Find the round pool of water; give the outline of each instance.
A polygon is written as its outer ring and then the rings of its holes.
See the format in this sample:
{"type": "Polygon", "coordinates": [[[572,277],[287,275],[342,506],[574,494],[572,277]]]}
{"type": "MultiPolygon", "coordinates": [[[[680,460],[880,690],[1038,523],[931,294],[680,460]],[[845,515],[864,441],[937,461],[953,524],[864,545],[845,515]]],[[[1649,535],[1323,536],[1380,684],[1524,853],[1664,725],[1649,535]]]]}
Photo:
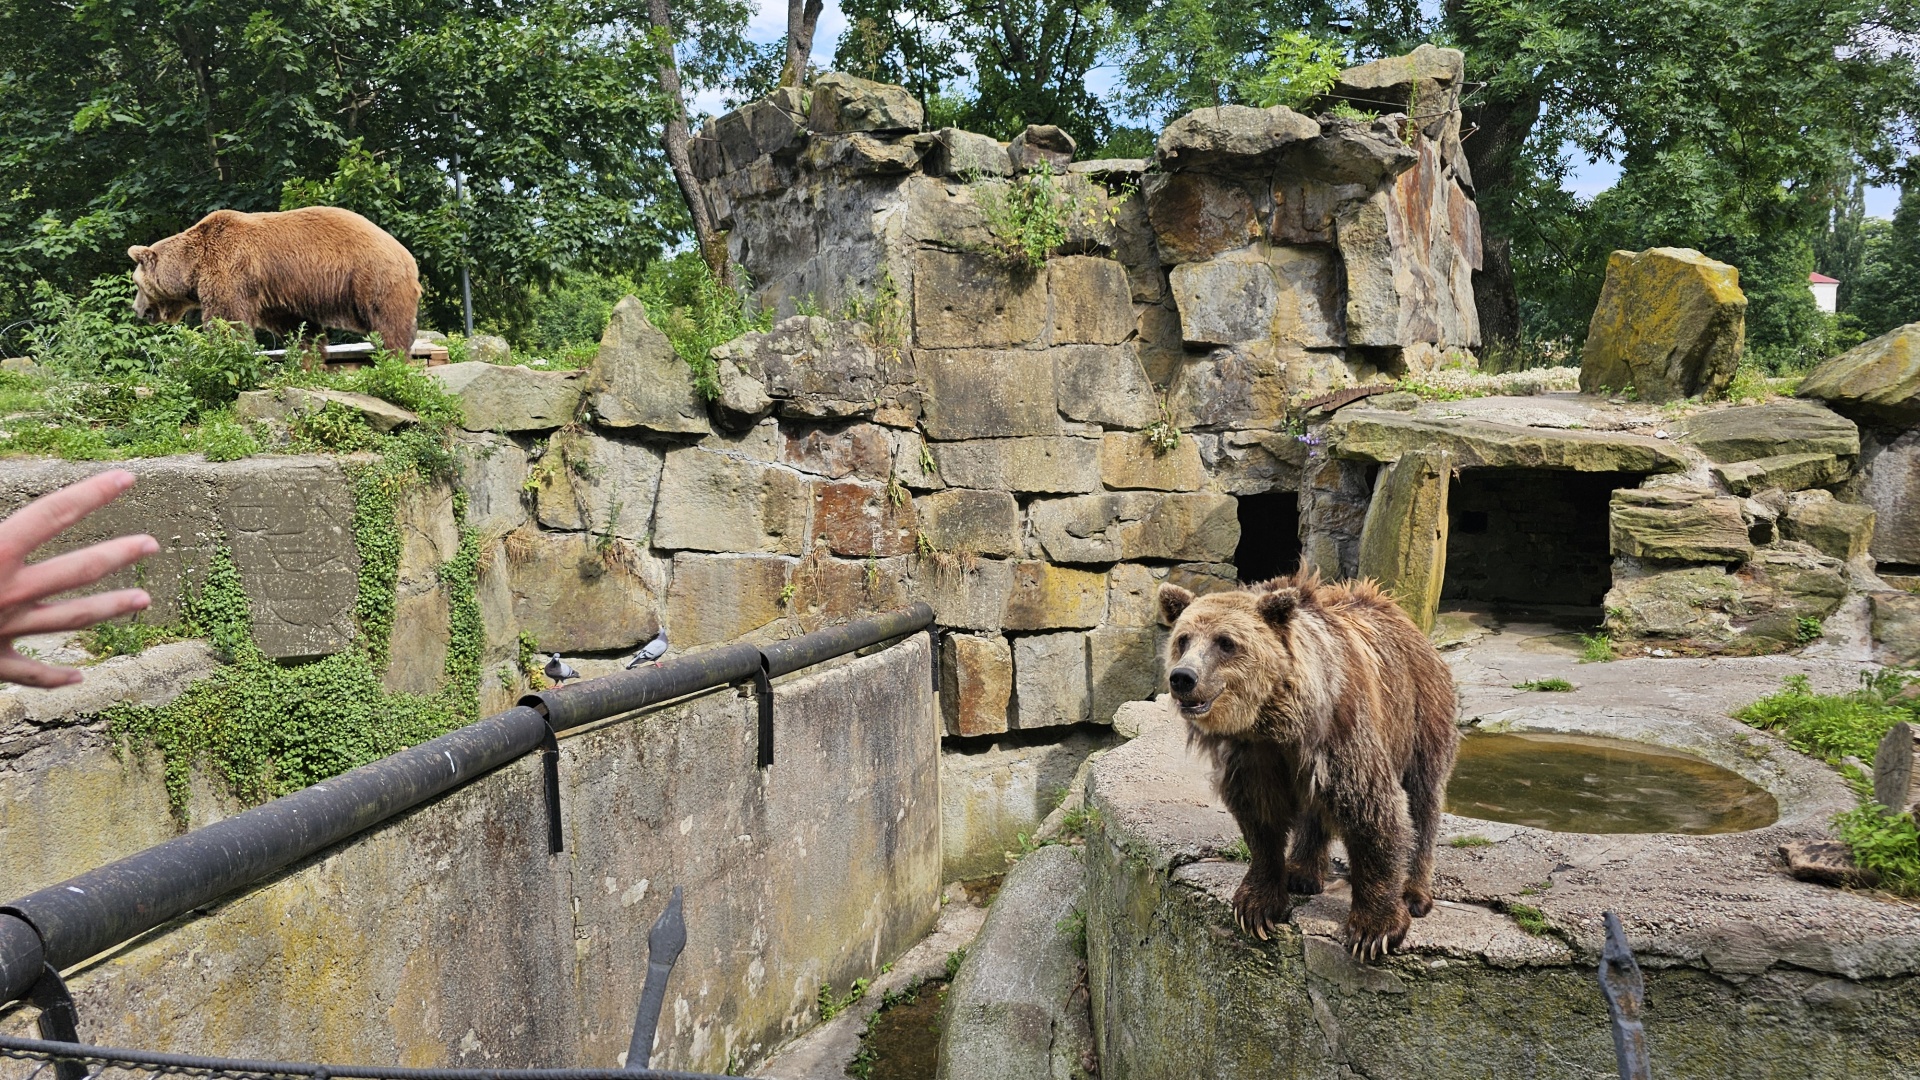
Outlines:
{"type": "Polygon", "coordinates": [[[1773,823],[1779,815],[1774,796],[1741,776],[1695,756],[1637,742],[1583,735],[1471,732],[1465,735],[1446,795],[1446,810],[1454,814],[1563,832],[1719,834],[1756,829],[1773,823]]]}

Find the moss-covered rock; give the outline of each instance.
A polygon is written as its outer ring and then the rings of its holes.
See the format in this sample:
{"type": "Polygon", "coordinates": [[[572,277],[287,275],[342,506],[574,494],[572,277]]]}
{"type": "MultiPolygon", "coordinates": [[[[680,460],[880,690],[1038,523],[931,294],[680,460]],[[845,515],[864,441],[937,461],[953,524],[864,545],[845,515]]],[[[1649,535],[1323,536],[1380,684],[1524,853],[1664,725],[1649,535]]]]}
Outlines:
{"type": "Polygon", "coordinates": [[[1714,462],[1740,462],[1792,454],[1825,454],[1846,458],[1856,457],[1860,451],[1859,431],[1854,422],[1812,402],[1780,401],[1761,405],[1708,410],[1679,422],[1683,442],[1696,446],[1714,462]]]}
{"type": "Polygon", "coordinates": [[[1840,411],[1875,422],[1904,426],[1920,422],[1920,322],[1910,323],[1864,343],[1819,365],[1802,380],[1799,395],[1824,400],[1840,411]]]}
{"type": "Polygon", "coordinates": [[[1610,511],[1610,539],[1613,554],[1638,558],[1690,562],[1744,562],[1752,556],[1753,548],[1739,499],[1713,496],[1710,492],[1676,488],[1618,489],[1613,493],[1610,511]]]}
{"type": "Polygon", "coordinates": [[[1582,354],[1580,389],[1585,393],[1621,392],[1630,387],[1644,400],[1661,401],[1698,395],[1709,398],[1718,396],[1731,381],[1743,345],[1746,299],[1740,288],[1738,270],[1691,249],[1655,248],[1641,252],[1615,251],[1609,259],[1606,278],[1582,354]]]}
{"type": "Polygon", "coordinates": [[[1351,406],[1340,411],[1326,426],[1326,438],[1338,456],[1379,462],[1393,461],[1411,450],[1443,449],[1452,454],[1456,468],[1489,467],[1556,469],[1593,472],[1659,473],[1685,471],[1688,459],[1668,443],[1646,436],[1607,431],[1535,427],[1464,418],[1441,418],[1351,406]]]}

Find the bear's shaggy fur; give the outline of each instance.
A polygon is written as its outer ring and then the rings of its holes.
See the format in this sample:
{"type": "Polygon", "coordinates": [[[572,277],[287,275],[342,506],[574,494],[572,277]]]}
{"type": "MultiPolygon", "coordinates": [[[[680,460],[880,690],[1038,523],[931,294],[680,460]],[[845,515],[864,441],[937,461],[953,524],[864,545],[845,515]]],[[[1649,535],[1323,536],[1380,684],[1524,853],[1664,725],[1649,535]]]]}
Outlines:
{"type": "Polygon", "coordinates": [[[416,262],[407,248],[359,214],[333,207],[311,207],[284,212],[257,214],[218,209],[186,230],[150,245],[135,245],[127,251],[135,263],[136,314],[155,321],[178,322],[197,307],[205,318],[219,318],[285,337],[304,326],[317,334],[324,326],[379,335],[384,347],[405,354],[413,345],[421,293],[416,262]]]}
{"type": "Polygon", "coordinates": [[[1157,595],[1163,619],[1171,625],[1166,662],[1170,689],[1193,742],[1211,752],[1218,792],[1240,826],[1251,855],[1251,867],[1233,900],[1241,927],[1264,938],[1290,914],[1289,893],[1320,893],[1329,868],[1328,845],[1335,834],[1345,840],[1353,901],[1344,932],[1349,949],[1363,958],[1381,955],[1400,945],[1414,917],[1430,911],[1434,850],[1444,793],[1458,746],[1456,694],[1450,672],[1424,634],[1370,581],[1324,585],[1310,572],[1198,598],[1176,585],[1163,585],[1157,595]]]}

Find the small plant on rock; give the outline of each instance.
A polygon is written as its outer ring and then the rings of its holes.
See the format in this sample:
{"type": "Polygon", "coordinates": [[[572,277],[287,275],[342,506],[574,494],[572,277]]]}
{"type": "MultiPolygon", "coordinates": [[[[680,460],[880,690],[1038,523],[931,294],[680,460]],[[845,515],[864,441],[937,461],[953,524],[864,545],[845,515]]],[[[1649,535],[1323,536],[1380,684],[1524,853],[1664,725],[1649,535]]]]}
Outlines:
{"type": "Polygon", "coordinates": [[[1050,170],[1038,169],[1015,179],[1005,185],[978,185],[976,200],[987,223],[992,243],[985,252],[1010,267],[1031,271],[1044,268],[1049,254],[1068,240],[1068,225],[1079,208],[1075,197],[1063,189],[1050,170]]]}
{"type": "Polygon", "coordinates": [[[1576,689],[1575,685],[1563,678],[1551,677],[1538,679],[1512,685],[1514,689],[1529,691],[1550,692],[1570,692],[1576,689]]]}
{"type": "Polygon", "coordinates": [[[1607,632],[1602,631],[1591,634],[1580,635],[1582,650],[1579,662],[1585,663],[1613,661],[1616,657],[1613,640],[1607,632]]]}
{"type": "Polygon", "coordinates": [[[1450,846],[1459,849],[1463,849],[1492,846],[1494,842],[1487,837],[1475,834],[1455,837],[1448,842],[1450,846]]]}
{"type": "Polygon", "coordinates": [[[1811,616],[1803,616],[1796,620],[1795,629],[1796,641],[1802,644],[1810,643],[1824,636],[1824,626],[1821,619],[1811,616]]]}

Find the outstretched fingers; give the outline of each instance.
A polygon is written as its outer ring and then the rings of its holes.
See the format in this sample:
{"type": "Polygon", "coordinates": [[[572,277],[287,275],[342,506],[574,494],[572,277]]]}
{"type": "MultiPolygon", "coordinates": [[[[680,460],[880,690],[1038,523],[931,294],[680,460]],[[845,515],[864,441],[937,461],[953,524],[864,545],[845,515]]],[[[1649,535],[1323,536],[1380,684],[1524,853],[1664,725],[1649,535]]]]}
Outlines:
{"type": "Polygon", "coordinates": [[[0,617],[0,641],[24,636],[81,629],[115,618],[147,609],[151,602],[149,594],[143,589],[126,589],[50,604],[40,604],[8,612],[0,617]]]}
{"type": "Polygon", "coordinates": [[[126,470],[109,470],[36,499],[0,522],[0,564],[23,561],[34,550],[89,514],[110,502],[134,485],[134,474],[126,470]]]}
{"type": "Polygon", "coordinates": [[[20,570],[0,591],[0,612],[32,604],[71,590],[87,586],[158,551],[159,545],[152,536],[136,535],[116,538],[46,560],[20,570]]]}
{"type": "Polygon", "coordinates": [[[9,645],[0,655],[0,681],[48,689],[71,685],[81,681],[83,675],[78,670],[60,667],[29,659],[21,655],[9,645]]]}

